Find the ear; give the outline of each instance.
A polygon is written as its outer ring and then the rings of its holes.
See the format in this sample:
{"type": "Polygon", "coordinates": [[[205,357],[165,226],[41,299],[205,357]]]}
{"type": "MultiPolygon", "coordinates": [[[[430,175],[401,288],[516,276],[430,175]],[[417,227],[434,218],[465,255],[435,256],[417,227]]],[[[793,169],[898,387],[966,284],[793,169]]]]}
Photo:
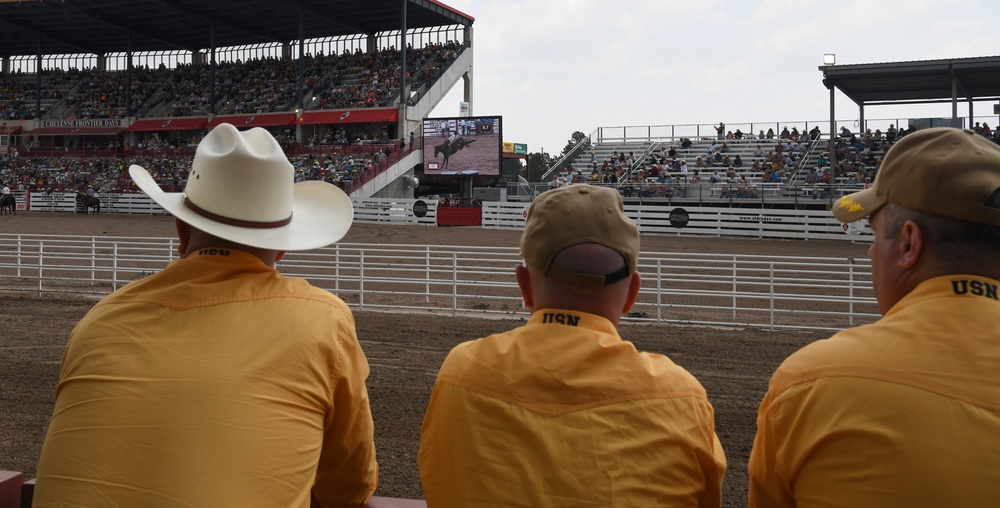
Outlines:
{"type": "Polygon", "coordinates": [[[525,307],[532,311],[534,310],[534,299],[533,290],[531,284],[529,269],[524,264],[518,264],[515,269],[515,274],[516,280],[521,292],[525,307]]]}
{"type": "Polygon", "coordinates": [[[638,272],[634,272],[630,280],[627,296],[621,314],[623,315],[628,313],[634,305],[637,299],[641,286],[641,277],[638,272]]]}
{"type": "Polygon", "coordinates": [[[190,243],[191,227],[190,225],[184,222],[179,219],[175,218],[175,225],[177,232],[179,241],[178,250],[179,257],[185,257],[188,247],[190,243]]]}
{"type": "Polygon", "coordinates": [[[919,262],[922,256],[925,245],[925,234],[917,223],[909,220],[902,225],[898,234],[900,238],[900,250],[897,263],[900,268],[907,270],[913,269],[919,262]]]}
{"type": "Polygon", "coordinates": [[[275,263],[276,263],[282,259],[286,253],[286,251],[278,251],[275,258],[275,263]]]}

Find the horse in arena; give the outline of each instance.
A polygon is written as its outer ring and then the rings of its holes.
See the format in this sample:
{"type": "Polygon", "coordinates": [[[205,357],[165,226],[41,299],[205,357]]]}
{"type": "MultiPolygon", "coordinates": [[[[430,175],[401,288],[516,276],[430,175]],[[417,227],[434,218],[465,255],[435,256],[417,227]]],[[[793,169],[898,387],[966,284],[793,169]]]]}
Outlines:
{"type": "Polygon", "coordinates": [[[434,156],[435,160],[439,154],[443,154],[444,158],[441,168],[441,170],[446,170],[448,166],[449,157],[461,150],[475,141],[475,139],[469,140],[462,137],[458,137],[453,141],[450,142],[446,139],[442,144],[435,146],[434,156]]]}
{"type": "Polygon", "coordinates": [[[95,208],[95,213],[100,214],[100,199],[96,196],[87,196],[86,194],[78,192],[76,196],[77,210],[83,213],[90,213],[90,208],[95,208]]]}
{"type": "Polygon", "coordinates": [[[8,213],[16,215],[16,204],[14,196],[10,194],[0,195],[0,214],[8,213]]]}

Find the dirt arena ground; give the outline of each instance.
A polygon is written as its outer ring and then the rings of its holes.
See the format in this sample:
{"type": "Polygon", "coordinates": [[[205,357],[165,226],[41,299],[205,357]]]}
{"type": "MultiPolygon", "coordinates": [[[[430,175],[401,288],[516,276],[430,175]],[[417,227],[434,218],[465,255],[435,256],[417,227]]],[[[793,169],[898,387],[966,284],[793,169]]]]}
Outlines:
{"type": "MultiPolygon", "coordinates": [[[[438,367],[455,344],[520,325],[517,319],[445,318],[416,314],[408,315],[356,312],[357,332],[371,365],[369,387],[376,430],[376,442],[381,479],[377,495],[422,499],[416,460],[420,426],[438,367]]],[[[786,356],[812,341],[825,338],[823,333],[729,329],[643,324],[623,324],[620,334],[642,350],[664,354],[693,373],[704,384],[716,412],[716,426],[730,465],[724,484],[724,507],[746,506],[746,465],[756,429],[756,409],[766,389],[769,375],[786,356]]],[[[97,300],[86,297],[57,297],[50,294],[8,293],[0,297],[0,450],[0,469],[23,471],[32,478],[52,408],[61,354],[71,328],[97,300]]],[[[0,217],[0,233],[65,234],[162,237],[173,236],[173,221],[168,217],[109,215],[46,214],[36,212],[0,217]]],[[[849,257],[864,257],[868,245],[845,242],[818,242],[643,236],[643,251],[728,253],[849,257]]],[[[520,231],[355,224],[343,242],[433,245],[516,245],[520,231]]]]}

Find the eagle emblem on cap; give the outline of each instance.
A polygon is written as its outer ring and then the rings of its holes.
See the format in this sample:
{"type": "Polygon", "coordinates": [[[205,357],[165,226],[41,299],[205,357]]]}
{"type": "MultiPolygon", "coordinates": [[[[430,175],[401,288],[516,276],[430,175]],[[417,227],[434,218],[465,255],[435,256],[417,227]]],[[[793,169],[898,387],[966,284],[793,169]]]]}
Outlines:
{"type": "Polygon", "coordinates": [[[853,213],[857,212],[864,211],[864,207],[852,199],[846,198],[842,198],[839,200],[838,207],[841,208],[846,209],[849,213],[853,213]]]}

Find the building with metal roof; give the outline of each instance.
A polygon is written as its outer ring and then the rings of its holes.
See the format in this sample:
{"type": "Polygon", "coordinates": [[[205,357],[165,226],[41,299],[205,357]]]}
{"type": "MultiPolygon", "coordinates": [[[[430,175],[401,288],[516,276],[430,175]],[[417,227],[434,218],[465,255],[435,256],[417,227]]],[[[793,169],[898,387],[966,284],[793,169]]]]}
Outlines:
{"type": "Polygon", "coordinates": [[[0,1],[0,58],[5,59],[21,55],[88,54],[105,55],[110,53],[182,50],[196,52],[211,48],[266,43],[288,43],[302,39],[360,34],[372,36],[383,32],[449,25],[472,26],[473,18],[435,0],[214,0],[111,0],[12,1],[0,1]]]}

